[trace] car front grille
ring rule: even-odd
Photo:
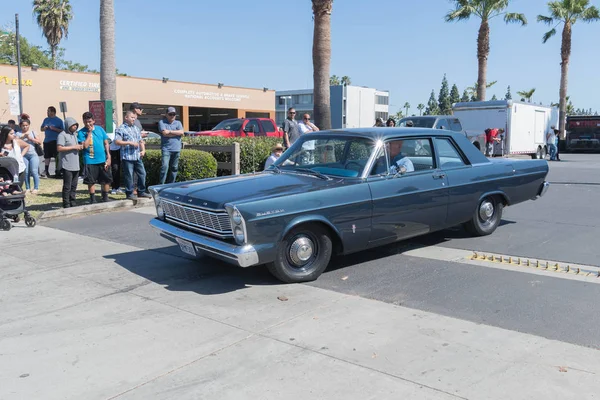
[[[224,210],[220,211],[209,211],[186,206],[165,200],[161,200],[161,204],[166,214],[166,218],[195,230],[199,230],[215,234],[218,236],[232,236],[232,231],[229,214]]]

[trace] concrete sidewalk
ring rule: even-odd
[[[233,269],[204,258],[197,262],[159,252],[109,242],[42,227],[15,229],[4,233],[11,255],[0,258],[0,399],[363,399],[595,399],[600,391],[600,356],[598,351],[546,339],[302,285],[278,285],[261,268]]]

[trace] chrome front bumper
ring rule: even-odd
[[[150,223],[151,227],[158,231],[164,237],[171,241],[177,243],[177,239],[183,240],[191,243],[196,251],[200,253],[205,253],[212,257],[220,259],[234,265],[242,267],[248,267],[259,264],[259,258],[256,249],[250,245],[241,246],[229,244],[222,241],[188,231],[172,225],[155,218]]]

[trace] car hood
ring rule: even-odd
[[[334,178],[327,180],[307,174],[285,172],[279,173],[263,172],[261,173],[233,176],[172,184],[160,188],[160,197],[166,199],[199,207],[220,210],[224,208],[224,204],[229,203],[239,204],[241,202],[256,200],[261,200],[320,190],[344,184],[344,180]]]

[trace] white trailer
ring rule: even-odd
[[[453,114],[460,119],[464,129],[469,133],[482,132],[489,128],[503,128],[505,132],[502,142],[495,145],[493,155],[500,156],[527,154],[535,158],[544,158],[547,153],[546,139],[547,133],[551,130],[551,126],[556,125],[555,117],[557,114],[553,107],[509,100],[501,100],[499,101],[471,102],[456,103],[453,107]]]

